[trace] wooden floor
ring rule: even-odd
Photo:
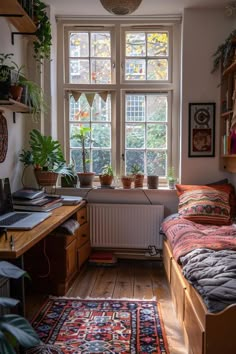
[[[100,267],[92,265],[85,265],[72,287],[65,296],[85,298],[89,297],[94,298],[113,298],[118,299],[122,298],[137,299],[157,299],[160,305],[168,342],[169,346],[170,354],[187,354],[183,340],[183,335],[175,315],[170,296],[168,285],[166,280],[162,263],[158,261],[149,261],[119,260],[115,266],[111,267]],[[44,300],[42,296],[31,296],[27,299],[26,315],[30,320]]]

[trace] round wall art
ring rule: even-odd
[[[7,152],[8,146],[8,134],[7,123],[6,119],[3,115],[1,111],[0,114],[0,163],[1,163],[5,160]]]

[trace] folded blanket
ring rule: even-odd
[[[182,270],[185,277],[197,290],[199,292],[203,299],[209,312],[217,312],[222,310],[230,304],[236,303],[236,251],[226,250],[213,251],[215,250],[201,248],[192,251],[179,259],[183,267]]]

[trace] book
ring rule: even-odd
[[[56,202],[58,203],[54,203],[51,205],[42,206],[32,205],[21,205],[15,204],[17,205],[13,205],[15,210],[22,210],[36,212],[48,212],[53,210],[63,205],[62,204],[61,202],[60,202]]]
[[[82,200],[84,198],[77,196],[71,196],[61,195],[60,198],[61,196],[62,204],[65,205],[75,205],[79,204]]]
[[[62,199],[58,196],[45,195],[42,197],[31,200],[23,200],[18,198],[18,199],[13,198],[13,205],[19,205],[38,206],[49,206],[55,203],[61,202]]]
[[[12,192],[12,197],[15,198],[28,199],[32,199],[40,197],[44,195],[45,194],[43,190],[40,190],[32,188],[25,188],[18,190],[13,193]]]

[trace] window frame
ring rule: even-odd
[[[168,22],[168,25],[155,25],[146,21],[137,25],[139,21],[135,21],[132,26],[132,20],[126,21],[115,21],[111,22],[104,20],[98,21],[92,20],[86,21],[86,25],[83,25],[83,21],[79,21],[77,26],[73,20],[73,25],[64,20],[60,21],[58,25],[64,35],[64,41],[63,45],[59,45],[58,55],[63,54],[63,59],[58,61],[63,65],[63,71],[59,70],[63,89],[57,88],[63,94],[64,100],[64,108],[61,115],[63,122],[64,131],[59,123],[58,132],[60,139],[63,143],[65,150],[65,156],[68,163],[69,161],[69,142],[67,138],[69,133],[69,124],[67,124],[69,115],[69,105],[68,94],[71,89],[87,92],[108,90],[111,94],[111,108],[113,113],[112,120],[112,164],[116,175],[121,175],[122,157],[124,150],[124,131],[125,127],[124,122],[125,118],[124,114],[125,110],[124,99],[125,92],[135,93],[146,92],[156,93],[167,92],[170,98],[170,103],[168,107],[168,133],[167,137],[168,141],[168,158],[167,167],[174,165],[178,175],[179,149],[179,134],[173,134],[173,130],[179,131],[179,99],[180,65],[180,47],[180,30],[179,21]],[[70,31],[80,30],[85,31],[89,30],[94,31],[98,30],[102,31],[111,30],[112,43],[116,43],[113,51],[114,45],[111,49],[112,83],[107,85],[95,84],[69,84],[69,53],[66,57],[66,48],[68,48],[69,37],[68,35]],[[133,28],[140,31],[144,30],[147,31],[169,31],[169,53],[168,80],[162,81],[155,81],[149,80],[140,81],[136,80],[132,81],[123,80],[125,75],[124,70],[124,62],[125,50],[121,56],[121,45],[126,46],[122,39],[126,31],[132,31]],[[159,179],[160,184],[166,185],[167,181],[165,177]],[[173,60],[173,54],[177,60],[175,64]],[[178,73],[173,73],[174,69],[178,68]],[[178,39],[177,46],[174,40]]]

